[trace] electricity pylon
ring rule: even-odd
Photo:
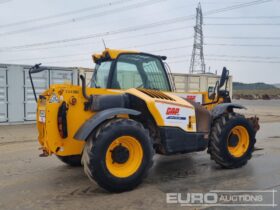
[[[189,70],[191,74],[196,73],[205,73],[205,66],[203,48],[203,27],[202,29],[203,21],[203,16],[201,6],[199,2],[197,9],[196,7],[196,24],[194,28],[194,41],[192,55],[190,64],[190,68]]]

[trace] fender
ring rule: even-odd
[[[211,112],[212,119],[214,119],[226,112],[232,112],[233,108],[242,109],[247,109],[247,108],[239,104],[233,103],[222,103],[224,104],[219,104],[212,109]]]
[[[101,111],[94,115],[83,124],[78,130],[75,134],[74,137],[76,140],[83,140],[85,141],[94,129],[99,125],[106,120],[111,118],[117,115],[121,114],[138,115],[142,113],[140,112],[132,109],[122,108],[110,108],[112,109],[108,109]]]

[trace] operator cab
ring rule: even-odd
[[[117,55],[112,53],[112,50],[106,49],[108,51],[106,53],[98,56],[94,55],[94,60],[96,64],[94,73],[91,82],[90,86],[96,88],[121,89],[138,88],[153,89],[155,90],[170,91],[172,90],[170,84],[168,75],[163,62],[162,61],[163,57],[153,55],[144,53],[132,52],[121,52]]]

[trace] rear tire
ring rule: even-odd
[[[255,132],[251,123],[242,115],[234,113],[228,113],[221,116],[215,120],[212,126],[208,150],[208,153],[210,153],[211,159],[215,161],[218,164],[225,168],[236,168],[241,167],[246,164],[251,157],[254,150],[254,146],[256,141],[255,136]]]
[[[152,141],[149,136],[149,133],[140,123],[130,119],[113,119],[100,126],[94,134],[92,139],[88,139],[83,152],[83,163],[85,172],[90,179],[96,181],[98,185],[110,192],[121,192],[131,190],[139,185],[147,174],[149,169],[153,163],[153,155],[154,153],[152,145]]]
[[[81,160],[82,156],[80,155],[63,156],[58,156],[57,154],[57,158],[63,162],[64,163],[70,166],[75,167],[81,166]]]

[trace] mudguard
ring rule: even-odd
[[[108,109],[99,112],[86,121],[79,129],[75,134],[74,137],[77,140],[86,140],[93,130],[99,125],[106,120],[111,118],[117,115],[122,114],[135,115],[139,115],[141,112],[131,109],[123,108],[110,108],[112,109]]]
[[[239,104],[233,103],[223,103],[221,104],[220,104],[214,107],[215,108],[211,110],[211,115],[213,120],[214,119],[226,112],[231,112],[233,108],[241,109],[245,109],[247,108]]]

